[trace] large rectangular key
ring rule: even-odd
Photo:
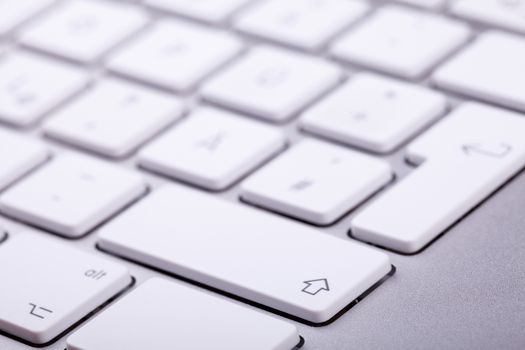
[[[410,145],[408,151],[408,159],[414,163],[423,163],[420,167],[356,216],[351,223],[353,236],[365,241],[406,253],[415,253],[459,219],[525,166],[525,118],[518,114],[474,103],[468,103],[461,107]]]
[[[131,279],[126,268],[107,259],[79,251],[62,244],[54,242],[51,238],[25,233],[9,238],[0,245],[0,330],[35,344],[43,344],[49,342],[130,284]]]
[[[181,186],[170,185],[156,191],[99,231],[99,246],[104,250],[187,278],[314,323],[325,323],[391,271],[388,257],[382,253],[356,243],[335,238],[300,224],[247,207],[227,202]]]
[[[144,283],[135,290],[69,337],[67,341],[69,350],[104,350],[108,349],[137,350],[151,349],[196,350],[223,349],[234,350],[290,350],[301,342],[295,326],[287,322],[266,315],[194,288],[159,278],[154,278]]]

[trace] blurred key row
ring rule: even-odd
[[[208,107],[200,107],[178,124],[139,150],[136,164],[155,173],[210,190],[223,190],[241,181],[239,196],[243,201],[317,225],[331,225],[387,185],[394,176],[387,161],[340,146],[306,138],[283,151],[288,143],[280,130],[237,114]],[[364,215],[358,215],[353,219],[352,234],[356,237],[410,254],[420,249],[523,167],[522,144],[525,119],[518,114],[479,104],[465,103],[409,144],[407,157],[412,164],[424,164],[364,209]],[[49,163],[50,151],[40,143],[3,131],[1,158],[4,165],[0,174],[0,186],[8,188],[0,196],[0,213],[68,237],[78,237],[87,233],[132,203],[146,192],[146,184],[139,174],[90,157],[70,154],[55,155]],[[140,119],[127,128],[109,118],[102,126],[97,126],[97,120],[85,119],[86,113],[80,108],[75,115],[80,123],[59,123],[61,116],[44,125],[46,134],[50,130],[66,140],[70,138],[81,147],[91,148],[91,143],[103,150],[108,130],[125,130],[114,141],[119,150],[120,144],[130,147],[143,141],[147,130],[160,130],[167,121],[152,119],[150,127],[146,127]],[[461,185],[462,191],[439,191],[444,207],[438,208],[437,194],[431,192],[442,187],[430,185],[439,179],[449,185],[454,183],[449,177],[461,178],[462,173],[469,186]],[[427,219],[411,220],[410,204],[421,208],[424,202],[430,205]],[[167,103],[164,111],[160,102],[156,105],[162,113],[158,117],[181,112],[180,104]],[[484,177],[477,176],[477,182],[468,180],[468,175],[483,165],[493,170],[483,171]],[[120,86],[113,81],[104,86],[114,92]],[[421,145],[431,144],[431,153],[418,151]],[[451,207],[452,195],[459,201],[458,208]],[[377,78],[365,75],[358,78],[372,81]],[[20,149],[19,156],[13,157],[12,148]],[[441,101],[429,93],[430,101]],[[99,129],[88,137],[90,128]],[[458,162],[446,163],[447,157]],[[111,112],[115,101],[110,99]],[[389,218],[395,221],[385,226]]]
[[[167,19],[156,22],[152,27],[141,31],[150,21],[147,12],[132,5],[100,0],[73,0],[53,7],[21,30],[18,39],[23,45],[83,63],[93,62],[109,55],[108,66],[112,71],[175,91],[186,91],[235,56],[243,47],[242,42],[231,33],[182,20]],[[369,8],[365,2],[356,0],[290,0],[284,7],[282,1],[268,0],[251,5],[234,20],[234,28],[241,32],[310,51],[330,46],[329,51],[338,59],[354,64],[409,79],[417,79],[427,74],[439,63],[463,45],[471,35],[470,27],[458,20],[405,7],[391,5],[383,7],[363,19]],[[483,14],[495,12],[495,25],[520,22],[525,6],[521,1],[508,2],[483,0],[478,7],[478,1],[457,0],[452,7],[454,13],[463,14],[483,20]],[[212,7],[209,1],[156,1],[153,5],[189,14],[208,10],[216,16],[223,17],[220,10],[211,11],[215,6],[229,13],[246,1],[233,0],[214,2]],[[19,17],[27,18],[41,8],[36,5],[15,5],[4,16],[14,21]],[[159,62],[154,65],[143,65],[144,60]],[[518,18],[505,18],[505,11]],[[118,45],[129,39],[123,47]],[[185,65],[185,70],[176,69]],[[116,15],[120,21],[113,21]]]
[[[184,21],[185,20],[162,20],[138,34],[107,57],[106,67],[115,74],[177,92],[186,92],[195,88],[205,79],[213,78],[202,89],[202,96],[207,100],[273,121],[281,121],[289,119],[339,81],[341,72],[331,62],[263,46],[252,50],[236,61],[236,57],[244,50],[244,43],[235,35]],[[434,83],[444,88],[514,108],[523,108],[523,96],[513,90],[517,88],[520,92],[519,79],[512,79],[519,86],[509,86],[508,79],[501,79],[503,86],[490,86],[482,80],[493,81],[493,75],[522,74],[519,64],[522,53],[523,39],[507,34],[485,34],[457,55],[453,55],[472,36],[468,26],[456,20],[399,6],[384,6],[336,39],[330,50],[336,59],[374,70],[409,79],[418,79],[430,73],[444,60],[452,55],[444,70],[450,66],[475,66],[474,74],[463,76],[471,70],[459,69],[463,74],[450,74],[457,82],[450,83],[440,66],[434,76]],[[124,39],[145,26],[145,15],[132,6],[95,0],[76,0],[54,7],[19,33],[21,44],[77,61],[90,62],[99,58]],[[8,57],[2,63],[7,91],[17,92],[17,102],[33,108],[20,117],[9,103],[0,117],[15,124],[27,125],[56,105],[56,98],[77,91],[82,83],[72,67],[51,67],[52,61],[43,69],[44,58],[36,62],[9,62]],[[56,96],[50,96],[39,104],[31,105],[32,89],[26,85],[34,85],[36,90],[47,77],[37,78],[36,71],[50,71],[59,76]],[[304,15],[291,16],[273,14],[271,2],[259,6],[271,8],[259,10],[298,27],[298,32],[312,39],[317,36],[300,29]],[[345,13],[333,10],[337,0],[325,2],[309,1],[301,6],[320,7],[315,13]],[[488,68],[486,62],[488,55],[478,50],[479,46],[491,53]],[[119,27],[111,20],[118,12],[120,20]],[[280,33],[273,35],[280,40],[288,40]],[[214,73],[232,62],[214,78]],[[497,35],[498,40],[485,39]],[[502,41],[513,41],[506,46]],[[491,89],[498,91],[497,96],[492,93]],[[294,30],[286,30],[292,36]],[[254,94],[262,97],[254,100]],[[120,11],[122,6],[129,11]],[[146,61],[157,64],[142,64]]]
[[[87,76],[82,70],[33,54],[7,54],[0,65],[0,71],[5,72],[0,80],[6,103],[0,109],[0,117],[7,122],[20,125],[30,124],[46,113],[53,114],[42,124],[45,135],[108,157],[120,157],[130,154],[180,118],[184,110],[183,103],[169,94],[116,79],[106,79],[79,94],[87,84]],[[270,159],[284,148],[287,142],[276,129],[233,113],[205,109],[195,113],[143,149],[139,154],[139,164],[149,170],[212,190],[221,190],[229,187]],[[344,84],[303,113],[299,125],[307,132],[353,146],[380,153],[394,150],[444,114],[448,107],[445,98],[439,93],[407,83],[361,72],[353,76]],[[263,46],[252,51],[203,86],[202,95],[204,99],[261,118],[273,120],[289,119],[339,83],[341,72],[337,66],[318,59]],[[510,79],[520,74],[523,40],[509,35],[495,32],[485,34],[455,58],[438,69],[433,77],[435,83],[448,89],[519,109],[525,105],[519,79]],[[362,193],[362,186],[357,186],[358,196],[349,188],[346,197],[322,210],[299,212],[309,207],[306,201],[298,208],[288,202],[287,193],[278,195],[278,202],[255,195],[262,190],[252,189],[242,196],[247,201],[319,224],[329,224],[386,184],[381,181]],[[80,235],[84,231],[69,227],[56,230],[64,234]],[[491,68],[495,59],[501,60],[500,79],[495,79],[495,72]],[[312,179],[308,175],[301,179],[289,179],[309,188]],[[76,99],[57,110],[62,101],[77,94]],[[495,52],[488,61],[488,52]],[[292,156],[288,164],[295,164]],[[296,184],[282,184],[291,188]]]
[[[234,28],[247,34],[307,50],[314,51],[324,47],[338,34],[359,22],[370,12],[370,5],[365,0],[291,0],[284,2],[277,0],[254,1],[250,0],[149,0],[141,5],[156,9],[165,14],[173,14],[217,25],[232,21]],[[114,45],[135,32],[149,22],[149,17],[144,9],[134,5],[102,0],[75,0],[56,5],[57,0],[9,1],[0,4],[0,35],[7,33],[37,17],[23,33],[21,39],[25,44],[82,62],[89,62],[104,54]],[[452,15],[464,19],[514,31],[524,32],[523,16],[525,12],[525,0],[506,1],[498,0],[397,0],[391,1],[427,9],[438,10],[444,8]],[[406,27],[391,27],[394,31],[381,33],[387,37],[391,34],[397,37],[413,25],[412,21],[420,19],[434,23],[429,28],[423,28],[425,36],[436,34],[437,25],[447,25],[446,21],[440,24],[437,16],[431,16],[418,11],[408,11]],[[441,33],[451,41],[455,34],[450,31]],[[386,29],[373,24],[367,31]],[[119,17],[117,22],[110,20],[117,12]],[[394,21],[385,26],[395,25],[395,18],[389,18]],[[79,40],[87,45],[78,45]]]

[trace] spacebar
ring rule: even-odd
[[[322,323],[331,319],[340,311],[388,274],[391,268],[388,255],[354,242],[336,238],[301,224],[245,206],[232,203],[183,187],[170,185],[157,190],[99,231],[99,248],[115,254],[190,279],[231,294],[313,323]]]

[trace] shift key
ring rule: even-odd
[[[341,310],[378,282],[391,271],[388,255],[360,244],[336,238],[299,223],[246,206],[229,202],[177,185],[169,185],[156,191],[99,231],[99,245],[102,249],[127,258],[201,283],[222,291],[316,324],[328,322]]]

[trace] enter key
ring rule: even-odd
[[[381,197],[356,215],[351,224],[352,236],[358,239],[404,253],[416,253],[501,186],[525,166],[525,118],[519,114],[475,103],[466,103],[411,144],[408,148],[408,160],[420,166]]]

